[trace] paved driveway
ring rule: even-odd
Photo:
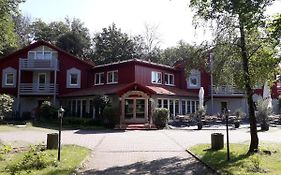
[[[96,131],[85,131],[75,130],[63,131],[62,136],[62,144],[75,144],[87,147],[94,150],[85,167],[80,170],[80,174],[166,174],[211,174],[209,169],[201,164],[189,154],[185,150],[186,148],[199,143],[210,143],[210,134],[214,132],[220,132],[226,134],[223,128],[219,128],[205,129],[200,131],[194,130],[168,130],[146,131],[114,131],[110,130]],[[46,140],[46,134],[54,131],[46,130],[41,131],[31,131],[9,132],[0,132],[0,142],[8,143],[9,142],[15,143],[19,145],[24,145],[34,143],[39,143]],[[230,131],[230,142],[235,143],[248,141],[250,135],[247,127],[244,128]],[[271,128],[271,130],[267,132],[260,132],[259,137],[261,141],[281,141],[281,128]]]

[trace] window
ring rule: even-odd
[[[187,83],[188,83],[187,87],[190,88],[200,88],[201,84],[200,86],[201,82],[200,84],[200,72],[197,70],[191,70],[191,72],[188,78]]]
[[[117,70],[115,71],[111,71],[107,72],[107,84],[118,83],[118,71]]]
[[[73,73],[71,74],[70,75],[70,85],[77,85],[78,83],[78,75]]]
[[[7,88],[11,88],[16,87],[16,82],[17,70],[11,67],[10,67],[3,69],[2,74],[2,87]]]
[[[80,88],[81,80],[81,72],[80,70],[75,68],[70,68],[72,69],[68,69],[67,72],[67,88]]]
[[[165,73],[164,79],[165,83],[165,85],[174,85],[174,75],[172,74]]]
[[[6,76],[6,80],[5,78],[6,82],[5,80],[5,85],[13,85],[14,81],[14,74],[12,73],[7,73]]]
[[[44,59],[48,60],[53,58],[52,57],[53,52],[49,51],[29,51],[28,54],[28,58],[31,59]]]
[[[101,73],[96,73],[95,76],[95,85],[99,85],[103,84],[104,80],[104,73],[103,72]]]
[[[151,76],[152,83],[157,84],[162,84],[162,74],[163,73],[159,72],[152,71],[152,78]]]

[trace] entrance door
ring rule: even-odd
[[[137,122],[135,123],[141,122],[145,122],[146,112],[146,110],[145,99],[125,99],[125,115],[124,117],[126,122]]]
[[[39,73],[38,76],[38,86],[39,90],[44,90],[46,86],[46,77],[47,79],[46,73]]]

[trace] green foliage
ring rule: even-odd
[[[138,44],[140,43],[135,42],[136,38],[130,37],[125,33],[122,32],[120,28],[119,30],[114,23],[112,25],[107,28],[103,28],[101,33],[96,34],[93,40],[94,42],[95,51],[94,56],[94,60],[93,61],[98,64],[104,64],[114,62],[136,58],[140,56],[140,53],[138,53],[140,47]]]
[[[34,22],[33,23],[31,29],[32,27],[32,35],[34,36],[34,40],[43,40],[48,41],[55,45],[72,54],[81,58],[87,58],[90,51],[91,44],[91,40],[88,28],[85,27],[83,22],[76,18],[72,19],[66,18],[64,22],[62,21],[54,21],[47,24],[40,19]]]
[[[191,151],[203,161],[213,168],[218,170],[219,174],[228,174],[235,175],[248,174],[255,175],[263,174],[276,175],[281,173],[280,164],[281,149],[280,144],[264,144],[262,143],[260,147],[260,152],[252,154],[247,154],[248,144],[230,144],[230,161],[227,161],[226,157],[227,149],[224,145],[224,149],[216,151],[210,149],[210,144],[202,144],[194,146],[189,149]],[[272,155],[265,154],[264,151],[270,151]]]
[[[6,160],[4,158],[4,154],[10,153],[12,150],[13,149],[11,145],[2,145],[0,148],[0,161]]]
[[[24,154],[24,156],[22,160],[16,164],[9,165],[5,168],[12,174],[18,174],[18,172],[23,171],[29,172],[30,170],[34,169],[39,170],[45,168],[50,165],[55,163],[53,162],[55,161],[49,161],[48,158],[49,155],[46,154],[42,148],[42,145],[37,145],[39,146],[30,146],[30,148],[28,152]]]
[[[271,108],[268,108],[268,101],[266,100],[259,100],[257,103],[257,118],[258,122],[266,124],[267,122],[268,124],[269,116],[271,114],[272,110]]]
[[[52,119],[57,118],[57,110],[56,108],[52,106],[51,102],[47,101],[45,101],[41,104],[39,112],[39,117],[45,119]]]
[[[104,122],[105,126],[110,128],[114,128],[114,127],[118,122],[119,124],[119,108],[117,106],[113,106],[109,105],[111,106],[106,106],[103,111]]]
[[[154,123],[158,129],[159,127],[160,129],[165,127],[167,123],[168,119],[169,110],[165,108],[156,108],[153,114],[154,122]]]
[[[12,111],[12,106],[14,101],[12,97],[6,94],[0,94],[0,120],[4,118],[8,113]]]
[[[74,173],[75,170],[90,152],[90,150],[79,146],[71,145],[63,145],[61,152],[61,161],[57,163],[57,150],[44,150],[39,147],[38,150],[35,146],[27,152],[25,151],[21,152],[14,152],[10,154],[5,154],[5,160],[0,162],[0,169],[1,175],[16,174],[28,174],[32,175],[45,174],[53,174],[68,175]],[[44,168],[41,167],[46,165],[46,167]],[[24,163],[28,163],[25,166]],[[30,166],[34,164],[34,167]],[[35,151],[33,148],[36,148]]]
[[[18,13],[18,5],[24,0],[12,0],[14,1],[8,0],[1,0],[0,3],[0,55],[2,55],[5,48],[15,46],[16,44],[16,35],[14,31],[14,25],[12,17],[14,14]]]

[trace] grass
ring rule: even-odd
[[[33,169],[23,170],[17,173],[18,174],[39,175],[68,175],[72,173],[77,168],[90,152],[90,150],[86,148],[78,146],[72,145],[64,145],[62,146],[61,155],[61,162],[57,162],[57,150],[46,150],[45,152],[47,156],[45,160],[50,161],[54,163],[47,166],[47,167],[40,170]],[[3,175],[9,175],[10,173],[6,168],[10,165],[14,165],[18,163],[23,159],[24,155],[27,152],[20,152],[16,153],[12,153],[4,154],[4,160],[0,160],[0,174]]]
[[[36,130],[46,131],[46,130],[48,131],[49,129],[38,127],[34,126],[30,123],[26,123],[28,124],[20,126],[16,125],[8,124],[4,124],[0,125],[0,132],[18,131]]]
[[[276,175],[281,174],[280,163],[281,165],[281,144],[273,144],[268,143],[264,144],[261,144],[260,148],[260,152],[256,154],[250,155],[247,154],[249,144],[230,144],[230,159],[229,163],[226,159],[226,146],[221,150],[216,151],[210,149],[210,144],[201,144],[190,148],[189,150],[199,157],[202,161],[214,168],[221,174],[234,175],[259,175],[263,174]],[[265,153],[265,151],[270,151],[271,155]]]

